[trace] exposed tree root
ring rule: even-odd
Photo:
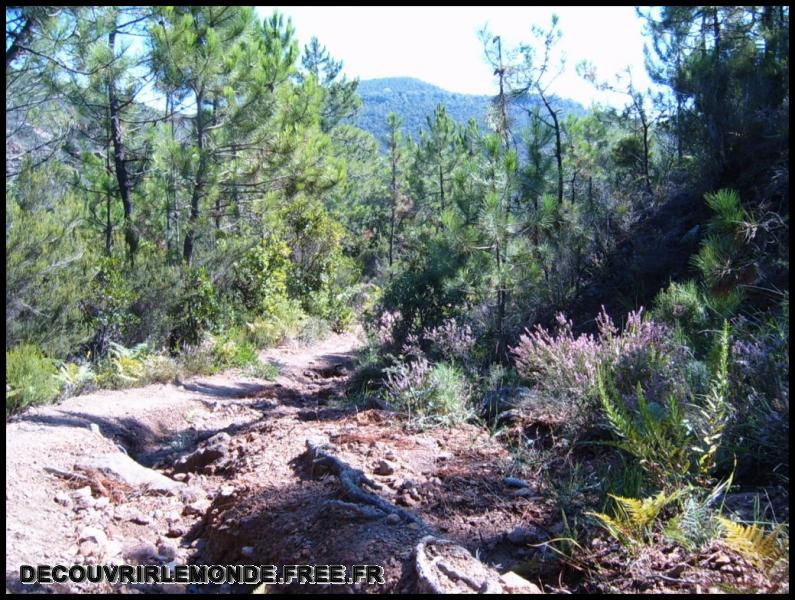
[[[310,438],[306,440],[307,454],[310,461],[310,472],[313,476],[319,473],[318,469],[325,470],[337,476],[343,488],[345,494],[349,499],[364,505],[371,506],[383,512],[384,516],[391,514],[396,514],[405,520],[416,523],[426,530],[431,530],[421,518],[386,501],[380,497],[363,489],[364,485],[377,491],[381,486],[370,479],[360,470],[351,467],[328,451],[328,441],[321,438]],[[364,511],[357,509],[360,514],[367,514],[369,518],[375,518],[372,509]],[[349,509],[356,504],[346,503],[344,507]]]

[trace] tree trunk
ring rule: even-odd
[[[138,237],[132,222],[132,203],[130,195],[130,180],[127,172],[125,150],[122,138],[118,99],[116,94],[115,83],[111,74],[108,81],[108,95],[110,114],[111,135],[114,151],[114,159],[115,173],[123,206],[125,226],[125,238],[128,248],[128,259],[133,266],[138,244]],[[116,32],[114,28],[109,34],[108,38],[111,54],[115,56],[115,40]]]
[[[389,251],[389,274],[391,280],[392,274],[395,228],[396,214],[398,199],[397,176],[397,168],[399,157],[399,151],[395,132],[393,131],[393,138],[390,145],[391,165],[391,190],[392,202],[390,224]]]
[[[557,164],[558,178],[558,204],[561,205],[563,198],[563,177],[561,133],[558,117],[556,112],[551,106],[544,93],[540,93],[540,96],[553,121],[554,131],[555,129],[556,144],[555,155]]]
[[[183,259],[186,264],[191,265],[194,245],[195,230],[199,215],[199,204],[201,196],[203,192],[206,163],[206,159],[204,149],[204,136],[203,103],[204,98],[203,90],[199,90],[196,94],[197,113],[196,120],[196,131],[197,145],[199,153],[199,163],[191,197],[191,206],[187,230],[185,234],[185,238],[183,252]]]

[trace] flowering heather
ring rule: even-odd
[[[400,311],[385,311],[380,316],[375,333],[380,343],[384,346],[391,346],[394,342],[394,332],[395,326],[399,323],[402,318]]]
[[[519,342],[512,351],[519,374],[536,385],[542,391],[552,397],[582,401],[593,397],[596,387],[597,372],[601,368],[607,368],[614,374],[617,386],[622,392],[633,393],[636,383],[641,382],[653,396],[662,395],[678,377],[678,371],[686,362],[685,350],[674,343],[670,329],[649,319],[643,320],[643,308],[628,314],[625,328],[621,333],[603,308],[596,320],[599,332],[598,337],[586,334],[575,337],[572,332],[572,322],[560,313],[556,316],[558,326],[555,335],[537,325],[532,332],[528,331],[520,337]]]
[[[571,322],[560,312],[556,317],[558,324],[556,336],[537,324],[532,332],[528,331],[520,337],[519,342],[512,352],[515,358],[517,371],[520,375],[533,382],[544,391],[554,397],[567,396],[581,398],[590,394],[595,389],[597,370],[600,365],[600,343],[591,335],[573,336]]]
[[[436,351],[443,356],[456,359],[464,362],[468,360],[471,352],[476,340],[469,325],[465,324],[461,325],[455,319],[451,318],[445,320],[440,326],[424,331],[424,339],[432,343]]]

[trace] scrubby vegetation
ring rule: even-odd
[[[788,497],[789,458],[788,163],[788,7],[666,7],[641,11],[648,39],[647,69],[666,92],[654,96],[636,88],[630,74],[608,84],[585,62],[578,70],[597,87],[624,94],[624,110],[598,105],[577,112],[551,93],[558,63],[558,23],[532,29],[526,44],[495,50],[496,32],[481,31],[482,46],[501,90],[480,121],[461,122],[441,103],[428,113],[417,136],[415,115],[389,115],[380,140],[352,125],[361,105],[356,86],[315,39],[300,52],[290,23],[277,13],[261,22],[248,7],[70,8],[7,8],[6,414],[100,387],[118,388],[235,368],[257,378],[273,379],[279,370],[259,360],[258,350],[292,339],[309,344],[361,322],[367,337],[349,394],[352,401],[398,413],[408,428],[430,430],[476,423],[513,452],[512,474],[532,480],[556,501],[564,523],[547,545],[558,556],[557,571],[530,565],[528,571],[555,586],[563,574],[582,591],[615,591],[616,564],[671,544],[692,559],[718,544],[744,557],[772,591],[788,589],[788,514],[778,508]],[[768,498],[749,515],[729,502],[742,491]],[[151,80],[164,108],[156,109],[140,101],[142,72]],[[137,55],[116,40],[128,36],[146,38]],[[677,591],[695,589],[665,574]],[[746,591],[740,577],[724,584]]]

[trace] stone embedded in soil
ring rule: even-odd
[[[157,551],[158,557],[166,562],[171,561],[175,559],[177,555],[177,550],[172,544],[163,543],[158,546]]]
[[[395,513],[391,513],[386,517],[386,522],[391,525],[395,525],[399,524],[401,520],[399,516]]]
[[[231,499],[234,495],[236,490],[235,490],[234,486],[228,485],[224,485],[218,490],[217,495],[218,498],[226,500]]]
[[[158,555],[158,550],[152,543],[144,542],[124,549],[123,556],[126,560],[142,563],[155,559]]]
[[[201,516],[206,512],[210,505],[209,501],[203,500],[199,500],[185,505],[182,514],[186,516],[195,515]]]
[[[405,493],[397,498],[397,503],[404,506],[411,507],[416,506],[418,500],[407,493]]]
[[[395,472],[395,466],[390,462],[386,460],[382,459],[378,463],[373,471],[375,474],[384,476],[391,475]]]
[[[95,527],[87,526],[80,531],[78,538],[80,542],[87,541],[95,543],[101,546],[106,544],[108,540],[107,535],[100,529]]]
[[[183,536],[185,533],[185,528],[179,525],[172,525],[166,533],[166,537],[175,538]]]
[[[76,490],[72,493],[72,497],[75,501],[78,510],[86,510],[94,506],[95,501],[94,501],[90,487],[88,486]]]
[[[511,477],[504,477],[503,482],[506,486],[514,488],[530,488],[529,483],[522,479]]]
[[[515,594],[543,594],[543,591],[535,584],[528,581],[514,572],[510,571],[500,576],[501,581],[503,585],[503,589],[506,593]]]
[[[168,495],[175,495],[183,485],[151,469],[144,467],[125,454],[117,453],[118,454],[102,455],[86,459],[77,466],[87,469],[95,469],[122,481],[135,488],[147,488],[152,491]]]
[[[146,515],[142,514],[136,514],[131,516],[129,520],[133,523],[141,525],[148,525],[152,520]]]
[[[521,526],[513,529],[507,536],[508,541],[514,544],[520,545],[518,544],[536,543],[540,542],[544,537],[541,531],[534,527],[521,527]]]
[[[68,506],[72,503],[69,497],[65,492],[61,491],[56,493],[54,497],[54,501],[59,504],[63,506]]]
[[[524,488],[520,488],[513,491],[509,494],[512,497],[531,498],[534,497],[534,493],[532,489],[526,487]]]
[[[220,432],[207,440],[204,447],[178,459],[174,465],[174,471],[178,473],[195,472],[203,469],[223,458],[227,458],[229,451],[229,444],[231,437],[227,432]]]

